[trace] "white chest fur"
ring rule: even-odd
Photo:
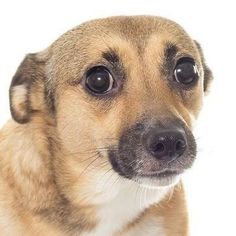
[[[105,204],[102,204],[99,208],[97,215],[99,222],[97,226],[93,231],[85,233],[81,236],[112,236],[121,230],[129,223],[135,220],[135,218],[139,216],[146,208],[155,203],[158,203],[165,195],[169,189],[168,187],[164,187],[156,189],[153,189],[145,187],[141,187],[135,184],[131,184],[126,186],[120,190],[118,194],[112,199]],[[162,236],[164,235],[161,227],[162,223],[160,218],[159,225],[157,220],[155,221],[143,222],[125,234],[125,236],[147,236],[158,235]]]

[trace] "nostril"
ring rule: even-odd
[[[165,145],[162,143],[160,142],[158,143],[152,148],[155,153],[161,153],[165,151]]]
[[[185,151],[186,147],[186,141],[183,139],[178,139],[175,144],[175,149],[177,153],[181,153],[181,154]]]

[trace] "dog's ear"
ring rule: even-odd
[[[45,86],[46,82],[45,69],[45,61],[37,57],[37,54],[28,54],[18,68],[12,80],[10,87],[10,107],[12,116],[14,120],[21,124],[29,122],[33,112],[42,111],[45,107]]]
[[[209,88],[212,80],[213,78],[212,72],[206,63],[205,60],[202,48],[200,44],[195,40],[194,41],[195,43],[200,55],[203,67],[204,73],[204,91],[205,93],[209,92]]]

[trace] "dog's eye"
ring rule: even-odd
[[[182,84],[185,85],[191,85],[197,81],[199,76],[197,68],[193,59],[185,57],[186,58],[181,58],[177,63],[174,72],[174,78],[177,82]]]
[[[111,74],[105,67],[101,66],[98,66],[91,69],[87,72],[85,86],[92,92],[98,94],[104,94],[108,92],[113,88],[114,84],[114,80]]]

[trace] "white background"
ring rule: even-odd
[[[8,105],[8,89],[11,78],[26,53],[40,51],[46,47],[64,32],[86,20],[113,15],[132,15],[143,14],[160,15],[177,21],[188,31],[190,35],[201,43],[204,50],[206,59],[214,74],[215,79],[210,94],[205,101],[205,106],[196,128],[196,135],[199,146],[198,159],[193,169],[186,175],[185,179],[191,222],[191,236],[236,236],[236,195],[235,191],[236,187],[236,117],[235,113],[236,105],[236,33],[236,8],[232,1],[182,0],[175,1],[167,0],[154,1],[148,0],[127,0],[109,1],[103,0],[93,1],[89,0],[79,1],[28,1],[24,0],[18,1],[8,0],[0,3],[0,127],[10,117]]]

